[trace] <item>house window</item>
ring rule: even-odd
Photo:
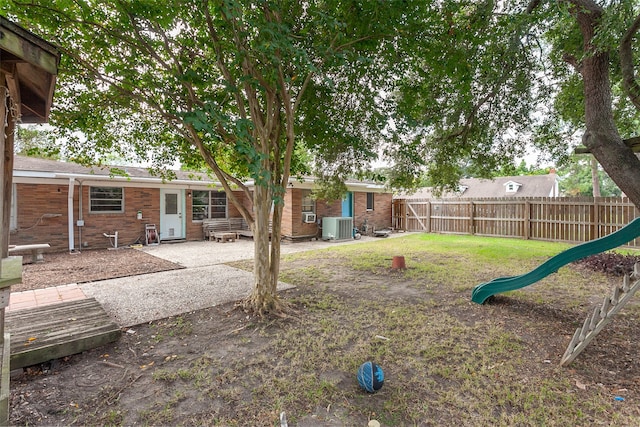
[[[366,205],[366,210],[370,211],[373,210],[374,210],[374,193],[369,192],[365,195],[367,196]]]
[[[192,193],[192,220],[197,221],[205,219],[223,218],[227,218],[227,200],[226,193],[222,191],[198,191],[194,190]]]
[[[517,192],[521,184],[511,181],[505,184],[507,194],[508,193],[512,193]]]
[[[302,200],[301,204],[302,208],[302,212],[306,212],[315,213],[316,211],[315,201],[312,197],[311,191],[309,190],[303,190],[302,193]]]
[[[90,193],[89,197],[90,201],[90,212],[99,213],[97,212],[116,213],[120,213],[124,211],[124,192],[122,187],[90,187]]]

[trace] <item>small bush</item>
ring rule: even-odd
[[[636,262],[640,262],[640,255],[627,255],[614,252],[606,252],[584,258],[575,262],[575,264],[580,265],[593,271],[605,273],[607,275],[619,277],[632,272]]]

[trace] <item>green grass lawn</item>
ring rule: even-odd
[[[489,304],[479,305],[470,301],[473,287],[496,277],[523,274],[570,246],[564,244],[469,236],[409,234],[354,244],[335,244],[331,248],[288,255],[281,260],[281,280],[297,286],[281,294],[289,309],[287,317],[253,318],[231,305],[202,310],[137,328],[136,335],[127,336],[110,352],[109,363],[126,366],[134,349],[145,365],[133,382],[117,383],[117,376],[100,385],[101,395],[74,408],[75,424],[102,425],[178,425],[279,426],[279,414],[284,411],[291,426],[365,426],[374,418],[384,426],[625,426],[640,425],[640,362],[637,353],[640,336],[640,307],[637,302],[625,308],[568,368],[558,365],[573,332],[621,279],[608,277],[571,264],[534,285],[492,299]],[[363,391],[355,380],[358,366],[369,359],[379,364],[385,372],[385,384],[375,395]],[[392,256],[405,256],[407,270],[391,270]],[[105,404],[99,396],[108,396],[109,410],[90,409]],[[233,265],[251,270],[251,262],[239,262]],[[71,366],[70,372],[81,371],[81,366]]]
[[[566,267],[537,284],[502,297],[494,304],[480,306],[470,301],[473,286],[500,276],[522,274],[571,246],[564,244],[508,239],[426,234],[415,234],[357,245],[337,245],[330,249],[291,255],[283,258],[281,279],[299,287],[287,300],[299,311],[295,319],[274,330],[255,324],[268,339],[275,355],[276,380],[272,369],[265,373],[262,366],[254,368],[253,376],[261,378],[258,396],[262,406],[287,411],[292,422],[337,422],[346,425],[366,425],[367,420],[376,419],[384,425],[640,425],[638,406],[639,362],[633,361],[634,371],[621,372],[614,361],[621,351],[633,351],[637,336],[638,305],[632,306],[568,368],[559,367],[560,358],[573,332],[618,279]],[[384,368],[387,379],[382,391],[372,395],[360,391],[354,379],[358,365],[366,360],[374,360]],[[390,270],[392,256],[405,256],[407,268],[404,272]],[[628,345],[623,350],[606,341],[626,335]],[[626,395],[624,403],[614,400],[618,392]]]

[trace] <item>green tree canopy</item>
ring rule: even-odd
[[[564,164],[559,172],[560,178],[559,186],[561,194],[568,196],[585,196],[589,197],[593,196],[593,186],[591,163],[589,156],[571,156],[569,161]],[[600,195],[603,197],[617,197],[621,195],[621,191],[602,169],[598,168],[597,175],[599,182]]]
[[[485,1],[471,2],[455,1],[430,2],[430,16],[441,16],[439,21],[429,20],[422,30],[399,42],[405,68],[395,93],[399,102],[395,123],[404,130],[404,139],[388,149],[387,154],[396,160],[394,180],[400,186],[412,186],[425,170],[434,185],[455,188],[458,180],[466,171],[472,170],[476,176],[488,176],[513,164],[513,158],[521,157],[527,143],[532,143],[559,160],[566,157],[575,145],[581,143],[591,152],[611,178],[640,207],[640,163],[629,147],[639,128],[640,89],[634,67],[639,53],[640,4],[636,1],[615,1],[599,2],[588,0],[505,2]]]
[[[5,2],[1,13],[59,46],[63,57],[51,121],[62,134],[72,159],[87,162],[99,161],[105,154],[150,160],[157,171],[177,160],[196,168],[205,164],[222,185],[229,198],[254,230],[256,285],[247,306],[258,313],[279,309],[276,291],[280,251],[280,228],[284,192],[291,173],[304,172],[305,163],[296,147],[309,146],[327,176],[353,173],[376,155],[375,145],[381,140],[380,130],[387,126],[381,94],[388,77],[385,56],[394,53],[392,41],[409,15],[406,1],[362,2],[358,1],[240,0],[176,0],[164,2],[152,0],[37,0],[26,2],[17,0]],[[248,208],[232,192],[233,187],[242,190],[254,203]],[[270,245],[268,223],[272,214],[273,230]],[[251,192],[244,182],[247,178],[256,183]]]

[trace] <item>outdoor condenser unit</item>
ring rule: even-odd
[[[353,228],[352,217],[324,217],[322,220],[322,240],[343,240],[352,238]]]

